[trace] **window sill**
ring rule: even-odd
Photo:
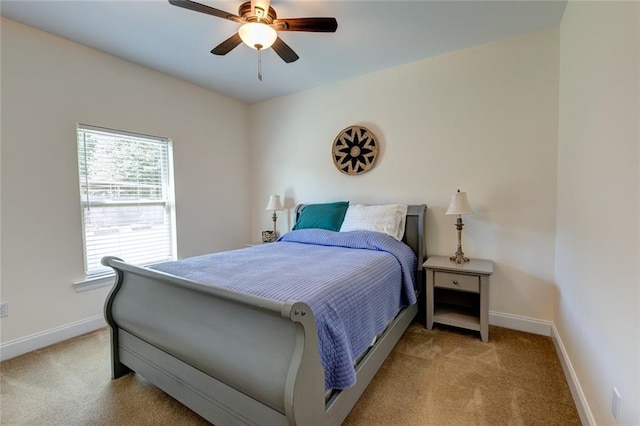
[[[86,278],[85,280],[74,282],[73,285],[74,290],[78,293],[97,289],[106,287],[110,287],[114,285],[115,281],[115,274],[107,274],[98,276]]]

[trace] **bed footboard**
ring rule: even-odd
[[[306,304],[292,301],[282,303],[221,288],[207,286],[160,272],[129,265],[114,257],[103,258],[103,264],[116,270],[117,281],[105,303],[105,317],[111,329],[112,359],[112,377],[116,378],[133,370],[148,378],[165,391],[213,423],[224,424],[324,424],[324,373],[319,357],[316,324],[311,310]]]

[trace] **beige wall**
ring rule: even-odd
[[[178,256],[182,257],[242,246],[248,239],[249,176],[245,160],[248,155],[246,127],[248,112],[246,105],[168,76],[3,18],[2,23],[2,169],[2,243],[1,300],[9,302],[9,317],[1,319],[2,343],[101,314],[107,288],[75,294],[71,282],[84,278],[75,127],[78,122],[173,138],[177,214]]]
[[[611,412],[612,388],[616,386],[622,397],[620,425],[640,425],[640,275],[638,271],[640,255],[639,198],[640,183],[639,166],[640,77],[639,58],[639,32],[640,8],[637,2],[576,2],[567,5],[561,27],[560,97],[556,274],[559,297],[555,315],[555,324],[564,343],[596,423],[603,425],[616,424]]]
[[[270,227],[270,213],[262,211],[271,192],[286,196],[289,208],[300,202],[321,202],[339,200],[374,203],[394,202],[427,203],[429,207],[427,230],[429,254],[449,255],[456,249],[455,217],[444,215],[451,195],[457,188],[467,192],[476,215],[464,217],[464,250],[469,257],[495,259],[496,267],[491,283],[490,310],[550,321],[553,315],[556,184],[558,97],[558,30],[547,30],[397,67],[344,82],[255,104],[250,107],[253,198],[253,236]],[[361,176],[347,176],[335,170],[331,156],[331,145],[336,135],[344,128],[354,124],[365,125],[376,134],[382,146],[374,169]],[[280,230],[289,229],[291,223],[282,216],[278,223]]]

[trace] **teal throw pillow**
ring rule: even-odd
[[[301,212],[297,221],[292,230],[312,228],[319,228],[334,231],[339,231],[349,205],[348,201],[339,202],[320,204],[313,204],[305,205]]]

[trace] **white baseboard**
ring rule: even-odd
[[[583,425],[590,426],[596,426],[596,422],[591,411],[587,401],[569,357],[555,324],[552,324],[552,338],[573,398],[577,410]]]
[[[0,345],[0,361],[6,360],[65,340],[94,331],[107,325],[103,315],[97,315],[97,316],[48,330],[32,335],[10,341]]]
[[[527,332],[540,335],[548,336],[552,336],[552,322],[521,316],[491,311],[489,313],[489,324],[506,328]]]
[[[29,336],[4,343],[0,347],[0,361],[6,360],[77,336],[99,329],[107,325],[102,314],[97,316],[62,326]],[[489,324],[551,337],[551,322],[534,319],[515,315],[496,312],[489,312]]]

